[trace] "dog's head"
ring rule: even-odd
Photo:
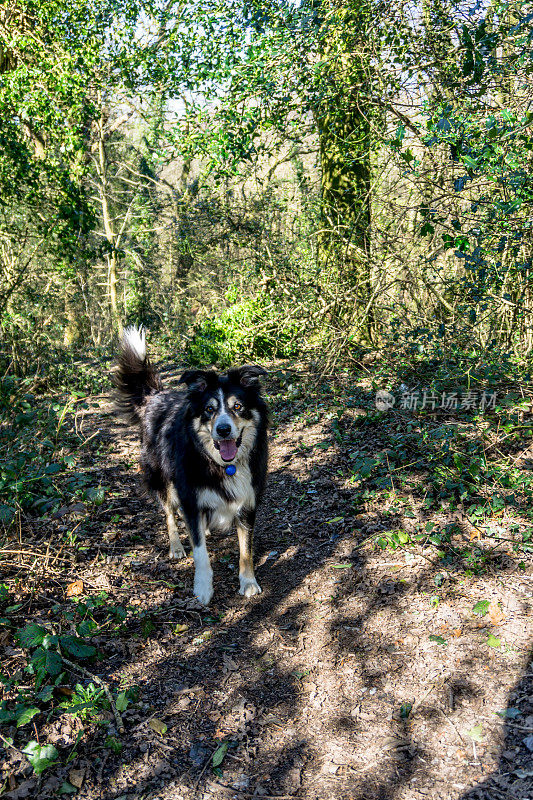
[[[250,451],[255,441],[258,424],[265,415],[266,407],[261,395],[259,376],[267,374],[266,370],[256,365],[249,365],[222,373],[212,371],[193,370],[185,372],[181,377],[181,381],[187,385],[190,406],[193,419],[193,426],[203,446],[210,457],[218,464],[223,466],[242,460]]]

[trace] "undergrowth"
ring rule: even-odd
[[[18,647],[16,658],[0,674],[0,737],[5,748],[18,750],[26,756],[36,776],[59,762],[67,764],[77,757],[77,747],[85,734],[85,725],[109,727],[112,708],[118,721],[121,713],[138,696],[135,687],[113,694],[88,668],[99,661],[99,655],[90,638],[105,631],[108,636],[123,630],[127,613],[126,609],[108,602],[108,596],[103,592],[95,597],[72,598],[68,607],[57,602],[50,610],[46,621],[24,623],[26,619],[24,603],[14,603],[6,584],[0,584],[0,634],[12,636]],[[40,743],[36,725],[47,726],[67,716],[77,722],[78,732],[70,752],[61,754],[52,743]],[[65,781],[58,793],[69,794],[75,789]],[[107,745],[114,750],[114,737],[110,736]]]
[[[102,497],[102,488],[89,486],[90,480],[81,472],[75,469],[75,454],[83,445],[83,437],[78,437],[72,429],[71,418],[76,408],[87,407],[84,395],[80,392],[73,392],[66,398],[41,398],[28,389],[34,382],[7,376],[0,381],[0,525],[6,526],[13,522],[17,514],[40,516],[53,512],[63,502],[79,499],[98,504]]]
[[[372,355],[369,366],[363,364],[355,377],[350,370],[341,370],[315,385],[313,394],[294,370],[279,379],[275,402],[290,394],[295,412],[305,421],[327,420],[331,436],[314,446],[326,451],[334,445],[344,457],[345,467],[337,475],[349,487],[353,513],[379,507],[383,521],[382,530],[371,538],[377,548],[423,549],[448,574],[477,575],[498,566],[504,554],[528,560],[533,549],[533,479],[529,449],[533,436],[532,393],[524,366],[510,360],[495,358],[489,362],[458,352],[444,362],[419,354],[409,357],[400,349]],[[386,412],[376,409],[376,391],[388,390],[394,399],[394,406]],[[458,407],[440,407],[456,395]],[[343,516],[331,522],[343,526]],[[434,399],[423,408],[424,397]],[[465,407],[461,407],[461,398],[466,398]],[[410,398],[402,408],[402,398]]]

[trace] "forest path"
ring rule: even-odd
[[[317,415],[285,403],[276,409],[267,490],[259,512],[256,533],[257,577],[264,593],[248,601],[238,595],[238,560],[236,535],[211,534],[208,544],[213,562],[215,595],[208,610],[192,597],[193,563],[190,557],[176,564],[168,562],[164,516],[155,500],[142,496],[137,468],[138,436],[113,416],[109,398],[102,398],[77,416],[77,430],[94,444],[86,469],[93,485],[105,487],[105,502],[84,518],[76,562],[62,582],[83,581],[83,591],[129,609],[127,634],[98,635],[99,673],[112,687],[139,686],[139,700],[124,711],[125,732],[120,753],[104,748],[98,730],[80,745],[77,765],[86,777],[76,797],[97,800],[279,797],[367,800],[390,798],[530,798],[531,770],[523,742],[533,730],[533,704],[524,683],[528,642],[527,617],[531,606],[523,572],[510,560],[507,570],[440,583],[438,558],[419,548],[379,549],[372,540],[379,532],[410,528],[414,519],[377,508],[355,506],[349,474],[350,451],[375,452],[381,443],[355,427],[347,450],[327,409]],[[502,614],[480,619],[471,610],[483,598]],[[517,714],[506,722],[494,712],[505,710],[510,702]],[[498,649],[486,645],[490,632],[507,645]],[[47,797],[54,784],[43,784],[39,796]],[[216,751],[221,762],[215,773],[211,765]],[[57,525],[73,527],[67,513]]]

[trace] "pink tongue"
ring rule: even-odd
[[[234,459],[237,453],[237,448],[235,440],[219,440],[220,453],[221,457],[225,461],[230,461]]]

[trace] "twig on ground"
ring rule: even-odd
[[[456,726],[452,721],[445,713],[440,707],[438,710],[452,727],[461,741],[463,745],[467,746],[468,744]],[[474,749],[475,758],[477,758],[476,754]]]
[[[209,765],[212,761],[213,754],[215,751],[214,749],[210,754],[205,763],[195,783],[193,788],[193,792],[197,791],[199,784],[207,769]]]
[[[37,558],[46,559],[48,553],[39,553],[32,551],[24,549],[10,550],[12,549],[1,548],[0,553],[3,555],[24,555]],[[61,561],[68,563],[71,561],[67,558],[62,558]]]
[[[19,753],[25,755],[22,750],[21,750],[14,745],[6,738],[1,734],[0,733],[0,738],[4,743],[7,747],[9,747]]]
[[[113,700],[111,692],[107,684],[100,678],[96,675],[90,672],[85,668],[77,664],[62,656],[62,659],[64,663],[71,667],[72,670],[79,672],[92,680],[102,687],[110,704],[115,720],[117,731],[122,734],[125,730],[124,724],[121,715],[116,706]]]

